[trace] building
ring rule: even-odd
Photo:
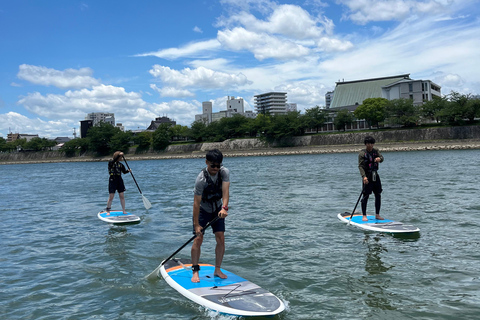
[[[163,117],[157,117],[153,122],[152,120],[150,126],[145,130],[148,131],[154,131],[158,128],[159,128],[161,124],[166,123],[170,124],[173,126],[177,125],[176,124],[176,121],[172,120],[169,118],[165,116],[161,116]]]
[[[325,107],[326,109],[330,108],[331,103],[333,99],[334,93],[334,91],[330,91],[325,94]]]
[[[93,126],[93,120],[84,120],[80,121],[80,138],[86,138],[87,134],[89,128]]]
[[[232,96],[228,96],[226,103],[226,110],[220,111],[213,114],[212,102],[208,101],[202,103],[202,114],[195,115],[195,121],[201,120],[208,124],[226,117],[232,117],[237,114],[250,118],[255,118],[256,115],[251,111],[244,111],[244,98],[236,98]]]
[[[254,96],[255,100],[255,106],[257,114],[268,114],[272,115],[285,114],[287,113],[287,93],[281,92],[267,92],[269,93],[260,94]]]
[[[425,101],[431,101],[434,96],[441,97],[441,87],[429,80],[414,80],[410,78],[410,74],[403,74],[394,76],[359,80],[353,81],[337,81],[330,107],[335,108],[350,106],[361,105],[366,98],[385,98],[389,100],[400,99],[412,99],[415,105],[420,105]]]
[[[21,139],[26,139],[27,142],[31,141],[33,138],[37,138],[39,137],[38,134],[28,134],[12,133],[8,133],[6,142],[12,142]]]
[[[115,127],[119,128],[121,131],[125,132],[125,127],[121,124],[123,123],[116,123]]]
[[[92,120],[93,122],[93,126],[97,126],[100,122],[103,122],[111,124],[113,126],[115,126],[115,118],[114,113],[108,113],[99,112],[95,113],[90,113],[86,116],[85,120]]]

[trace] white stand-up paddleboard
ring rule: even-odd
[[[419,232],[420,229],[412,225],[408,225],[401,222],[390,220],[379,220],[375,219],[375,216],[367,215],[368,221],[362,221],[362,213],[356,213],[355,212],[350,222],[351,213],[347,212],[339,213],[337,217],[343,222],[354,226],[364,230],[396,234],[415,233]]]
[[[140,223],[141,219],[137,216],[131,213],[124,214],[122,210],[111,210],[109,213],[103,210],[97,214],[98,218],[103,221],[109,223],[116,225],[136,224]]]
[[[168,284],[182,295],[204,307],[217,312],[229,315],[240,316],[272,316],[282,312],[285,308],[284,303],[278,298],[270,292],[247,280],[223,269],[222,272],[229,277],[225,280],[214,276],[214,266],[207,264],[200,264],[200,269],[199,273],[200,279],[199,283],[192,283],[191,260],[185,259],[172,259],[163,264],[160,269],[161,274]]]

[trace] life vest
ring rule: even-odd
[[[364,156],[364,169],[366,172],[366,173],[370,174],[374,171],[377,171],[379,167],[378,162],[374,162],[375,158],[379,157],[378,153],[374,148],[371,152],[365,151]]]
[[[222,199],[222,186],[221,169],[218,173],[218,176],[216,182],[214,183],[210,175],[207,170],[207,168],[202,169],[204,176],[206,180],[208,185],[205,187],[202,196],[202,201],[205,202],[214,203],[217,201]]]
[[[110,175],[117,176],[121,176],[121,174],[123,170],[123,166],[121,163],[113,161],[111,161],[109,162],[108,169]]]

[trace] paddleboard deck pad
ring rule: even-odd
[[[350,222],[351,213],[347,212],[339,213],[337,217],[343,222],[354,226],[364,230],[396,234],[399,233],[415,233],[420,231],[420,229],[412,225],[404,224],[404,223],[386,219],[384,220],[379,220],[375,219],[375,216],[367,215],[368,221],[362,221],[362,213],[356,213],[355,212]]]
[[[172,259],[163,264],[160,270],[162,276],[170,286],[187,298],[211,310],[229,315],[240,316],[272,316],[282,312],[285,308],[284,303],[272,293],[245,279],[228,271],[221,269],[228,278],[224,279],[214,276],[214,266],[209,264],[200,264],[200,272],[199,270],[200,283],[192,283],[191,259]]]
[[[102,211],[98,213],[98,218],[103,221],[109,223],[117,225],[136,224],[140,223],[141,219],[137,216],[131,213],[124,214],[123,211],[119,210],[112,210],[109,212],[102,210]]]

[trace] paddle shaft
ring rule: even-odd
[[[352,212],[350,218],[350,222],[352,218],[357,207],[363,193],[364,189],[363,180],[362,183],[362,190],[357,201],[355,206]]]
[[[130,174],[131,174],[134,181],[141,195],[142,193],[142,192],[132,172],[130,170]],[[124,156],[123,157],[123,158],[128,169],[131,170]]]
[[[160,264],[162,265],[164,264],[172,258],[179,252],[187,245],[197,237],[197,235],[195,234],[184,244],[177,250],[171,255]],[[219,218],[219,216],[216,216],[215,218],[208,222],[205,226],[202,231],[204,231],[212,224],[216,222]]]

